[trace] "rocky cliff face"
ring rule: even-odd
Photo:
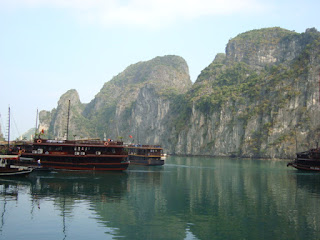
[[[320,115],[319,93],[320,49],[320,33],[315,29],[309,29],[304,33],[300,34],[280,28],[269,28],[246,32],[230,40],[226,48],[226,53],[218,54],[210,65],[202,71],[196,82],[192,85],[189,77],[187,64],[182,58],[175,56],[158,57],[149,61],[134,64],[105,84],[93,100],[87,104],[80,103],[78,95],[75,90],[71,90],[61,97],[57,108],[49,112],[41,111],[40,118],[41,125],[47,129],[51,137],[64,137],[68,99],[71,99],[71,132],[68,136],[108,138],[139,142],[143,144],[162,144],[167,153],[176,154],[278,158],[292,158],[296,151],[301,151],[315,145],[320,133],[320,126],[317,120]],[[128,139],[131,134],[134,139]]]
[[[184,94],[192,85],[189,75],[188,66],[183,58],[175,56],[165,56],[163,57],[157,57],[147,62],[142,62],[129,66],[126,70],[104,85],[100,92],[92,102],[88,104],[84,112],[86,117],[98,123],[103,123],[100,129],[105,135],[114,138],[123,138],[123,140],[128,141],[128,136],[132,135],[135,141],[147,144],[160,144],[162,137],[167,135],[166,128],[164,122],[168,117],[167,115],[171,104],[176,95]]]
[[[293,158],[296,151],[301,151],[316,145],[319,133],[319,124],[317,120],[320,113],[319,100],[319,72],[320,34],[314,29],[308,29],[306,33],[300,34],[277,28],[251,31],[240,35],[229,41],[224,58],[221,53],[201,74],[189,93],[188,100],[192,102],[188,125],[191,127],[178,133],[178,141],[171,151],[177,154],[198,154],[228,156],[279,158]]]
[[[272,64],[277,64],[290,61],[299,55],[304,48],[301,40],[295,32],[293,32],[279,28],[269,28],[267,29],[250,31],[239,35],[230,41],[229,42],[226,48],[226,60],[229,65],[236,62],[244,62],[249,65],[256,68]]]
[[[0,141],[4,141],[6,139],[4,139],[1,127],[1,124],[0,127]]]
[[[68,119],[69,99],[70,100],[69,123],[69,139],[73,139],[76,135],[79,137],[86,136],[87,132],[86,125],[88,124],[86,120],[82,117],[82,113],[85,105],[81,103],[78,93],[76,90],[73,89],[68,91],[60,97],[57,108],[50,111],[40,111],[39,116],[39,131],[44,130],[47,137],[51,138],[60,139],[65,139],[67,131]],[[84,127],[81,126],[83,123]]]
[[[135,141],[139,141],[145,144],[160,143],[160,137],[165,131],[165,127],[162,123],[166,117],[168,110],[173,98],[177,95],[184,94],[192,85],[189,75],[188,66],[183,58],[176,56],[166,56],[162,57],[158,57],[146,62],[141,62],[131,65],[121,73],[108,82],[105,83],[101,90],[91,102],[85,105],[80,103],[78,95],[75,90],[71,90],[62,96],[58,103],[58,108],[50,112],[40,112],[40,120],[42,127],[46,128],[52,137],[64,137],[66,126],[67,107],[68,99],[71,99],[71,117],[70,122],[71,130],[69,136],[77,135],[79,137],[93,137],[119,139],[126,141],[132,140],[127,136],[132,135]]]

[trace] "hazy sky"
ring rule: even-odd
[[[11,109],[11,139],[25,132],[35,126],[37,108],[41,110],[51,110],[56,107],[60,96],[70,89],[76,89],[83,103],[90,102],[106,82],[110,80],[130,65],[142,61],[147,61],[157,56],[178,55],[184,58],[188,63],[191,79],[193,83],[202,70],[211,63],[217,53],[224,52],[229,39],[250,30],[276,26],[301,33],[308,28],[314,27],[320,30],[319,10],[320,0],[270,0],[266,1],[256,0],[123,0],[0,0],[0,122],[4,135],[7,125],[8,105]]]

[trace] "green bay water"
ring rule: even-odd
[[[47,173],[33,173],[25,178],[0,179],[0,239],[10,240],[25,239],[39,240],[60,239],[169,239],[237,239],[320,239],[320,174],[300,171],[285,167],[288,161],[226,158],[192,157],[177,157],[169,156],[164,166],[151,167],[131,166],[124,172],[91,172],[59,171]]]

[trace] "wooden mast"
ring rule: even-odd
[[[37,108],[36,119],[35,131],[34,140],[37,136],[35,135],[37,135],[38,121],[38,110]]]
[[[8,112],[8,123],[7,134],[8,140],[7,138],[8,142],[8,152],[9,154],[10,144],[10,107],[9,105]]]

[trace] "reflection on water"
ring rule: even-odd
[[[168,157],[166,165],[154,167],[130,166],[129,170],[122,173],[72,172],[32,173],[28,178],[10,179],[0,179],[0,239],[118,239],[243,239],[318,239],[319,234],[320,212],[320,174],[299,171],[286,167],[286,161],[278,161],[243,159],[188,157]]]
[[[316,197],[320,197],[320,175],[316,173],[310,172],[304,172],[302,171],[292,176],[297,185],[299,189],[304,189],[313,194],[315,198]]]

